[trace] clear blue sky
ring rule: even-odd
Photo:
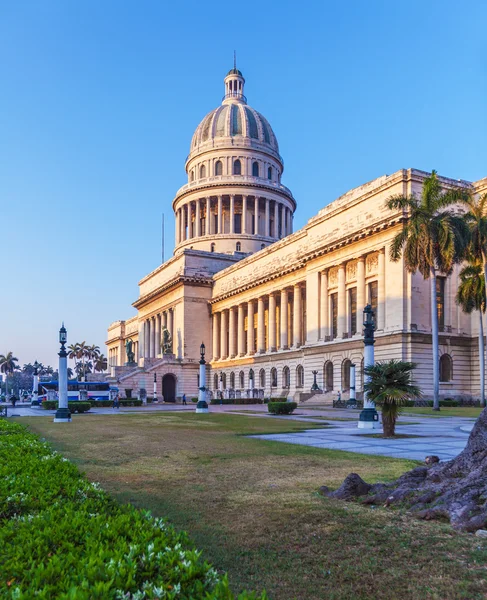
[[[270,0],[266,2],[136,1],[4,0],[0,2],[0,183],[1,201],[0,240],[4,255],[0,278],[0,353],[12,350],[22,363],[38,359],[56,366],[60,321],[65,320],[70,342],[85,340],[103,347],[108,323],[135,315],[131,304],[138,296],[137,281],[160,264],[160,215],[166,213],[166,257],[172,253],[174,224],[170,205],[177,189],[186,182],[184,162],[193,132],[203,116],[221,102],[224,75],[232,65],[234,48],[245,79],[248,102],[267,117],[276,132],[285,164],[283,180],[299,202],[294,224],[298,229],[323,206],[348,190],[378,176],[404,168],[437,169],[442,175],[470,180],[487,176],[487,35],[487,4],[482,0],[299,2]]]

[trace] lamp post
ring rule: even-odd
[[[156,373],[154,373],[153,388],[153,403],[157,403],[157,377]]]
[[[59,332],[59,340],[61,347],[59,354],[59,365],[58,388],[59,399],[58,404],[58,408],[55,415],[54,422],[71,422],[71,414],[68,405],[68,387],[67,364],[67,353],[64,345],[67,343],[67,332],[63,322],[63,324]]]
[[[364,313],[364,373],[366,368],[374,365],[374,347],[375,341],[374,337],[375,321],[375,315],[370,304],[365,306],[363,313]],[[379,418],[374,402],[369,400],[364,390],[364,408],[361,412],[359,417],[358,428],[369,429],[374,429],[379,427]],[[369,377],[364,374],[364,379],[364,383],[368,381]]]
[[[356,369],[355,364],[350,364],[350,390],[349,399],[347,405],[351,408],[356,408]]]
[[[31,407],[34,406],[39,406],[38,393],[38,371],[39,365],[37,361],[36,360],[34,364],[33,383],[32,398],[31,403]]]
[[[220,401],[220,405],[224,404],[223,403],[222,401],[223,399],[223,372],[220,372],[219,381],[219,387]]]
[[[314,379],[313,383],[311,387],[311,391],[320,391],[320,389],[317,383],[317,376],[318,372],[317,370],[313,370],[312,372]]]
[[[208,404],[206,400],[206,371],[205,350],[205,346],[203,342],[200,346],[199,377],[199,383],[200,383],[198,395],[198,401],[196,407],[196,413],[208,413],[209,411]]]

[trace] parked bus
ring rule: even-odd
[[[77,380],[68,380],[68,401],[99,400],[110,400],[110,384],[106,382],[80,382]],[[58,380],[52,380],[50,381],[40,381],[38,387],[39,401],[48,400],[56,400],[58,396]]]

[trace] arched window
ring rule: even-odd
[[[282,387],[286,389],[290,388],[290,372],[289,367],[285,366],[283,369],[282,374]]]
[[[235,389],[235,374],[236,373],[232,372],[230,374],[230,387],[231,389]]]
[[[451,356],[448,354],[444,354],[440,357],[439,368],[439,382],[450,382],[453,378],[453,362]]]
[[[206,176],[206,169],[205,165],[202,165],[200,168],[200,178],[205,178]]]
[[[333,364],[331,361],[327,361],[324,366],[324,384],[325,392],[333,391],[334,387],[334,379]]]
[[[296,388],[300,388],[304,387],[304,369],[302,365],[298,365],[297,369],[296,370]]]
[[[236,244],[236,250],[237,252],[241,252],[241,244],[242,243],[238,242]]]
[[[259,165],[257,161],[254,161],[252,165],[252,175],[256,177],[260,176],[259,175]]]
[[[351,362],[349,359],[345,359],[342,364],[342,391],[348,391],[350,388],[350,372]]]
[[[242,371],[240,371],[239,376],[239,387],[241,390],[245,389],[245,381],[244,372]]]
[[[250,369],[249,374],[249,388],[252,389],[255,387],[255,382],[254,373],[253,369]]]
[[[266,382],[265,369],[261,369],[259,373],[259,382],[260,388],[265,389]]]
[[[273,179],[272,178],[272,167],[268,167],[267,175],[269,180]]]
[[[215,373],[214,376],[214,389],[216,392],[219,388],[218,383],[218,374]]]
[[[241,163],[239,159],[238,159],[234,161],[233,166],[233,174],[236,175],[241,175]]]
[[[219,159],[215,164],[215,175],[217,176],[221,176],[223,173],[223,168],[222,163]]]
[[[214,252],[215,250],[215,243],[211,243],[211,252]]]
[[[192,170],[190,174],[190,181],[193,182],[195,177],[194,174],[194,170]]]
[[[277,369],[272,367],[270,375],[271,377],[271,386],[272,388],[276,388],[278,384],[277,377]]]
[[[227,386],[226,373],[223,373],[222,376],[223,389],[227,389]]]

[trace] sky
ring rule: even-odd
[[[0,276],[0,354],[11,350],[22,364],[37,360],[57,366],[58,331],[63,320],[68,330],[68,343],[85,341],[103,347],[109,323],[136,315],[132,303],[138,298],[138,281],[161,263],[161,214],[165,215],[165,257],[171,256],[174,243],[174,221],[171,204],[177,190],[187,182],[184,165],[193,132],[206,113],[221,104],[224,74],[233,66],[233,51],[246,80],[245,92],[250,105],[266,116],[277,136],[285,165],[282,181],[296,198],[295,231],[332,200],[358,185],[402,168],[435,169],[444,176],[474,181],[487,176],[487,4],[483,0],[307,1],[278,0],[235,2],[100,0],[0,0],[0,241],[4,254]]]

